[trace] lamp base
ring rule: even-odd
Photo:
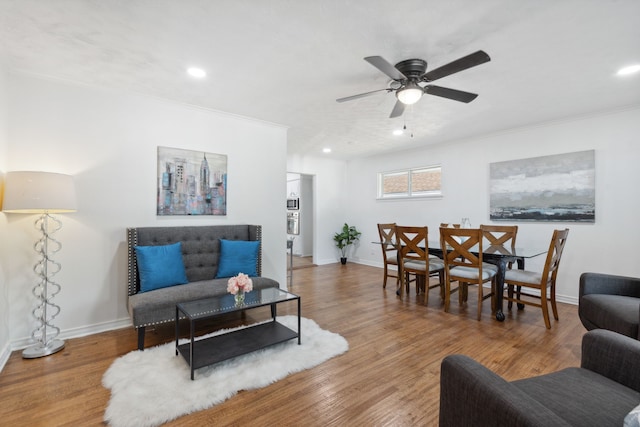
[[[29,359],[42,357],[50,355],[55,353],[63,349],[65,345],[65,341],[54,339],[46,345],[39,343],[31,346],[25,349],[22,354],[23,358]]]

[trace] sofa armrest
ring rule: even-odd
[[[568,424],[547,408],[527,395],[518,388],[472,359],[463,355],[449,355],[443,360],[441,366],[440,414],[439,427],[469,426],[480,427],[521,426],[525,427],[538,426],[568,426]]]
[[[607,274],[595,273],[587,272],[580,275],[579,297],[590,294],[599,294],[618,295],[640,297],[640,278],[626,277]]]
[[[583,336],[582,347],[581,367],[595,372],[636,391],[640,392],[640,341],[608,330],[597,329],[588,332]]]

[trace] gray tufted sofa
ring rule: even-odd
[[[127,229],[128,263],[128,310],[134,326],[138,331],[138,349],[144,350],[145,327],[175,321],[177,303],[226,294],[227,278],[214,279],[217,271],[220,252],[220,244],[219,239],[261,241],[261,225],[216,225],[210,226],[145,227]],[[186,273],[189,283],[140,293],[140,284],[136,256],[135,246],[147,246],[171,244],[181,242],[183,259]],[[279,282],[265,277],[252,277],[253,285],[255,290],[279,286]],[[257,274],[261,276],[261,267],[262,249],[260,245],[257,263]]]

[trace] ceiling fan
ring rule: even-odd
[[[365,57],[364,59],[392,79],[388,88],[376,90],[347,97],[337,99],[336,102],[344,102],[372,95],[383,91],[396,93],[397,101],[391,113],[390,118],[402,116],[406,105],[416,104],[424,93],[467,103],[475,99],[478,95],[476,94],[429,84],[430,82],[481,64],[490,61],[489,55],[483,51],[479,50],[426,73],[427,62],[421,59],[410,59],[399,62],[394,66],[382,57],[378,56]],[[428,83],[423,86],[419,83]]]

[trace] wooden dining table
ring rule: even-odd
[[[525,260],[548,253],[546,248],[529,247],[525,248],[496,245],[491,246],[483,247],[483,261],[496,265],[498,267],[496,277],[496,309],[495,318],[499,321],[504,321],[505,317],[503,310],[503,294],[505,274],[509,263],[516,263],[518,269],[525,269]],[[428,250],[429,254],[443,258],[443,251],[440,241],[428,241]],[[473,246],[469,251],[478,256],[478,248]]]

